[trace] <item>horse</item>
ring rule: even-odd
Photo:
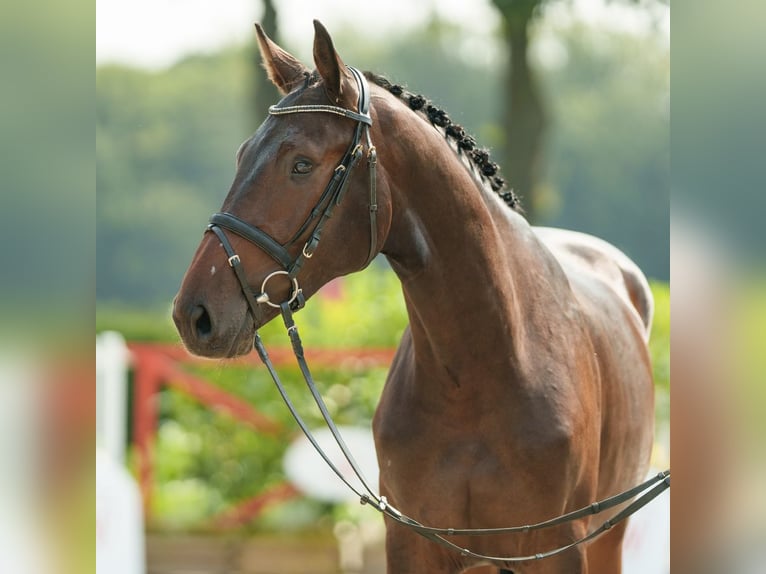
[[[380,471],[379,487],[386,500],[422,523],[481,528],[533,523],[560,515],[631,487],[646,476],[653,442],[654,389],[647,346],[654,304],[646,278],[629,258],[607,242],[583,233],[531,226],[487,151],[430,101],[380,76],[345,66],[323,24],[314,21],[313,71],[283,49],[255,25],[265,70],[283,97],[255,133],[238,148],[235,177],[219,213],[213,216],[174,299],[173,318],[185,347],[192,353],[216,359],[249,353],[257,329],[291,307],[296,309],[333,278],[364,270],[378,254],[383,254],[400,280],[409,320],[391,366],[372,424]],[[470,554],[438,545],[387,517],[385,541],[388,573],[464,572],[477,567],[516,573],[614,574],[621,572],[621,549],[626,523],[621,522],[593,541],[539,561],[503,562],[476,557],[544,552],[586,536],[593,521],[589,516],[545,530],[471,538],[455,534],[455,544],[473,549]]]

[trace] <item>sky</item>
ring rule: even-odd
[[[246,42],[254,36],[253,23],[261,19],[262,8],[260,0],[96,0],[97,49],[96,63],[123,62],[150,68],[163,68],[188,53],[212,51],[224,46]],[[461,22],[475,31],[487,33],[497,21],[489,0],[475,0],[470,3],[459,0],[388,0],[384,3],[362,3],[349,0],[318,0],[310,3],[303,0],[277,0],[280,34],[290,46],[306,43],[302,38],[313,38],[313,18],[319,19],[330,31],[351,23],[375,34],[381,35],[401,27],[411,28],[426,21],[433,9],[449,21]]]
[[[262,6],[259,0],[96,0],[96,64],[115,62],[152,69],[163,69],[190,53],[215,51],[228,45],[245,43],[253,38],[253,24],[262,17]],[[355,0],[276,0],[280,33],[285,42],[291,46],[309,45],[313,36],[313,18],[321,20],[332,34],[333,30],[353,24],[371,35],[382,36],[396,31],[419,26],[435,13],[445,20],[459,24],[466,32],[477,38],[489,37],[498,25],[498,18],[489,0],[388,0],[374,3]],[[641,33],[646,26],[646,14],[618,3],[608,4],[603,0],[574,0],[575,8],[554,7],[549,14],[552,19],[565,20],[573,17],[589,23]],[[669,35],[669,11],[662,8],[660,17]]]

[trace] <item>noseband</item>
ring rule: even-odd
[[[229,264],[234,270],[254,319],[258,316],[257,305],[263,303],[276,308],[283,306],[271,301],[266,291],[267,281],[278,275],[285,275],[291,282],[291,292],[286,302],[293,311],[305,306],[305,298],[298,284],[297,275],[303,264],[313,256],[319,243],[324,226],[345,194],[351,173],[364,154],[363,134],[367,144],[367,160],[370,177],[369,208],[370,226],[370,245],[365,267],[375,257],[377,244],[377,204],[376,181],[377,152],[371,141],[370,91],[366,78],[358,69],[348,67],[358,86],[358,112],[331,105],[320,105],[270,106],[269,115],[277,116],[298,113],[330,113],[351,119],[357,122],[351,142],[341,161],[334,170],[333,175],[310,214],[288,242],[281,244],[260,228],[250,224],[230,213],[216,213],[211,216],[206,230],[215,233],[227,255]],[[268,274],[257,293],[249,286],[239,257],[225,234],[224,229],[234,233],[260,248],[284,269]],[[310,234],[298,255],[293,258],[288,249],[298,242],[310,229]]]

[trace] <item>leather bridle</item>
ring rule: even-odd
[[[362,136],[366,139],[368,168],[370,176],[369,197],[370,245],[365,266],[369,264],[377,253],[377,203],[376,178],[377,152],[372,143],[369,130],[372,125],[370,113],[370,91],[366,78],[358,69],[347,67],[358,85],[358,112],[331,105],[320,105],[270,106],[269,115],[278,116],[299,113],[331,113],[357,121],[353,134],[352,141],[315,206],[306,219],[288,242],[281,244],[261,229],[229,213],[216,213],[211,216],[207,229],[217,235],[228,257],[229,265],[233,268],[254,318],[258,316],[257,305],[264,303],[277,309],[281,306],[271,301],[266,291],[267,281],[278,275],[284,275],[290,280],[292,290],[287,301],[293,311],[305,306],[305,299],[298,283],[297,276],[304,263],[313,256],[319,243],[324,226],[344,197],[352,171],[364,154]],[[284,269],[272,273],[265,278],[258,293],[250,288],[243,270],[240,257],[236,254],[223,229],[234,233],[259,247]],[[310,229],[310,234],[298,255],[293,258],[288,249],[298,242]]]
[[[348,67],[357,84],[359,92],[358,112],[335,106],[321,105],[271,106],[268,113],[275,116],[298,113],[331,113],[357,121],[351,143],[319,200],[305,221],[287,243],[281,244],[262,230],[229,213],[217,213],[211,216],[207,230],[215,233],[227,255],[255,320],[258,304],[266,304],[280,309],[302,375],[313,398],[343,455],[363,488],[353,485],[320,446],[289,397],[257,331],[254,337],[254,346],[290,412],[306,437],[328,466],[364,504],[368,504],[394,521],[441,545],[467,556],[504,566],[520,562],[534,561],[553,556],[594,539],[650,502],[670,486],[670,470],[665,471],[626,491],[555,518],[534,524],[502,528],[466,529],[427,526],[407,516],[393,506],[370,486],[339,432],[316,386],[306,361],[301,340],[291,313],[305,305],[305,299],[297,281],[297,275],[303,264],[312,257],[320,240],[323,227],[343,197],[352,171],[363,155],[362,135],[366,138],[368,167],[370,175],[370,247],[365,267],[376,255],[377,244],[376,151],[370,139],[370,90],[364,75],[354,68]],[[585,536],[558,548],[526,556],[510,557],[484,555],[456,545],[444,536],[479,536],[522,533],[549,528],[600,513],[634,499],[612,518]],[[224,229],[237,234],[260,248],[284,268],[268,275],[257,292],[249,286],[239,258],[225,234]],[[276,275],[285,275],[292,282],[292,290],[287,300],[277,304],[271,301],[266,291],[267,282]],[[310,234],[297,257],[292,257],[288,249],[310,230]]]

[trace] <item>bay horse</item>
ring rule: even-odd
[[[362,74],[342,62],[326,29],[315,20],[314,71],[278,46],[256,25],[257,37],[268,76],[284,96],[252,137],[237,152],[235,177],[220,213],[213,216],[174,300],[173,317],[183,342],[192,353],[217,359],[249,353],[257,329],[289,307],[296,308],[333,278],[362,270],[381,252],[400,279],[409,320],[392,365],[372,423],[380,470],[379,487],[390,503],[425,524],[486,528],[533,523],[576,509],[636,485],[647,473],[653,438],[654,393],[647,344],[654,303],[646,280],[638,267],[612,245],[583,233],[531,227],[486,151],[428,100],[371,73]],[[386,517],[386,554],[389,573],[463,572],[488,562],[435,544]],[[504,573],[619,574],[625,521],[592,542],[539,561],[490,564]],[[587,535],[592,520],[586,517],[551,529],[468,539],[455,535],[456,544],[488,555],[528,555],[566,544]]]

